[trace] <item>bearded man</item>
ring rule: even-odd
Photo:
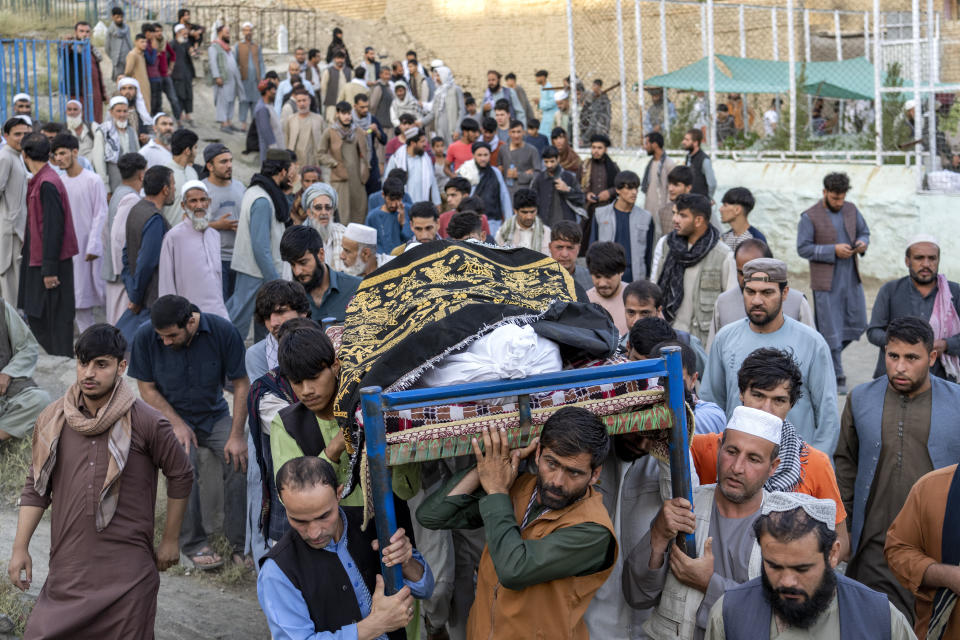
[[[136,396],[124,381],[127,344],[118,329],[106,324],[96,324],[86,330],[75,345],[77,380],[60,399],[49,405],[37,419],[31,463],[21,497],[19,519],[8,571],[13,584],[24,591],[32,585],[32,566],[28,545],[46,509],[52,505],[50,572],[27,624],[25,637],[152,637],[159,580],[158,572],[179,562],[178,535],[193,481],[193,470],[167,419]],[[154,549],[155,507],[158,468],[166,478],[167,495],[166,520],[160,544]]]
[[[907,620],[882,594],[836,572],[840,546],[834,524],[835,505],[833,501],[796,493],[774,492],[764,500],[760,516],[753,524],[753,532],[759,544],[763,561],[760,577],[728,590],[711,610],[706,640],[762,640],[775,637],[806,638],[886,638],[904,640],[915,638]]]
[[[291,265],[293,277],[306,289],[310,302],[311,317],[318,322],[322,322],[325,318],[332,317],[338,322],[344,322],[346,308],[360,284],[362,278],[332,269],[325,260],[325,253],[323,241],[317,229],[304,225],[289,227],[284,233],[280,245],[280,253],[283,260]]]
[[[367,210],[367,197],[365,185],[369,176],[370,166],[370,151],[367,145],[367,137],[353,118],[353,106],[345,100],[337,103],[332,125],[322,133],[319,151],[321,164],[330,168],[330,184],[337,191],[342,222],[347,222],[364,220]]]
[[[187,181],[181,191],[181,204],[183,219],[164,236],[161,248],[159,266],[159,296],[173,294],[187,298],[203,312],[229,319],[223,297],[219,232],[209,225],[208,212],[211,200],[206,185],[199,181]]]
[[[353,276],[365,277],[390,260],[392,256],[377,253],[377,230],[371,227],[354,223],[349,223],[342,239],[340,258],[343,264],[344,272]]]
[[[476,437],[471,443],[478,464],[455,475],[417,509],[417,520],[429,529],[485,528],[487,542],[480,560],[475,600],[468,620],[468,638],[501,637],[507,628],[511,637],[583,638],[588,635],[583,616],[592,598],[611,573],[618,551],[613,526],[600,494],[593,488],[611,446],[607,430],[596,416],[582,408],[564,406],[545,422],[540,437],[532,440],[525,448],[510,450],[505,432],[483,429],[483,453]],[[519,461],[536,451],[536,473],[518,474]]]

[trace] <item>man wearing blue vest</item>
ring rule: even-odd
[[[851,527],[851,559],[845,575],[889,596],[891,601],[912,621],[914,608],[914,596],[898,582],[888,567],[883,554],[886,532],[903,506],[912,487],[925,473],[956,463],[960,456],[960,385],[929,375],[939,353],[933,348],[934,334],[928,322],[921,318],[909,316],[892,320],[886,330],[885,356],[886,376],[856,387],[849,395],[841,419],[841,432],[834,456],[837,481]]]
[[[712,608],[705,640],[768,640],[772,638],[845,638],[904,640],[916,638],[904,615],[889,602],[886,596],[836,572],[840,548],[834,528],[836,505],[831,499],[820,499],[804,494],[775,491],[764,498],[760,516],[753,524],[753,531],[760,546],[763,563],[761,576],[728,589]]]

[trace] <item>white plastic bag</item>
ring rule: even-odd
[[[540,337],[530,325],[505,324],[472,343],[466,350],[447,356],[421,378],[423,386],[432,387],[483,381],[524,378],[533,375],[562,371],[562,364],[559,347],[554,341]]]

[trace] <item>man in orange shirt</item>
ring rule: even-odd
[[[754,351],[744,360],[738,373],[738,382],[741,404],[775,415],[784,421],[781,437],[780,465],[763,487],[769,491],[786,491],[803,493],[819,498],[828,498],[837,503],[836,521],[838,525],[846,519],[846,514],[830,459],[826,454],[803,441],[792,424],[786,420],[787,414],[801,395],[802,375],[790,353],[772,348],[762,348]],[[716,482],[716,468],[721,434],[694,435],[691,444],[691,452],[701,485]],[[849,535],[846,527],[837,526],[841,561],[848,558],[850,548]]]

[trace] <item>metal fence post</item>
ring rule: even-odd
[[[771,10],[771,19],[772,41],[772,54],[773,60],[778,61],[779,59],[779,36],[778,31],[777,10],[774,6]]]
[[[869,61],[871,57],[869,25],[870,23],[869,16],[869,12],[865,11],[863,13],[864,48],[864,57]]]
[[[836,59],[839,61],[843,60],[840,20],[840,15],[839,10],[834,10],[833,15],[834,22],[835,36]]]
[[[927,62],[928,74],[928,107],[929,111],[928,130],[928,146],[930,153],[930,158],[928,170],[932,171],[937,169],[936,164],[939,157],[936,142],[936,121],[937,115],[935,97],[935,87],[940,77],[935,76],[936,68],[935,64],[936,54],[936,40],[934,36],[934,17],[933,0],[927,0],[927,24],[928,58]]]
[[[668,73],[668,52],[666,22],[666,5],[665,0],[660,0],[659,8],[660,30],[661,60],[662,74]],[[666,143],[670,138],[670,128],[671,128],[668,90],[665,88],[661,88],[663,116],[662,132]]]
[[[880,11],[879,0],[873,0],[873,13],[874,35],[873,41],[874,51],[874,99],[875,125],[875,166],[881,166],[883,162],[883,108],[881,90],[883,65],[881,44]]]
[[[635,18],[635,24],[637,63],[637,100],[638,100],[641,135],[646,133],[643,129],[644,95],[643,45],[641,7],[640,0],[634,0]]]
[[[787,0],[788,63],[788,78],[790,110],[790,152],[796,152],[796,112],[797,96],[795,60],[796,59],[794,29],[793,0]]]
[[[623,21],[622,8],[622,0],[616,0],[616,10],[618,41],[619,75],[620,84],[621,120],[621,149],[627,149],[627,131],[628,127],[627,106],[627,94],[624,43]]]
[[[669,449],[670,457],[672,496],[684,498],[692,504],[692,490],[687,419],[684,397],[681,356],[679,346],[661,348],[661,353],[668,373],[667,384],[668,403],[674,418],[674,424],[671,432]],[[677,541],[680,546],[685,547],[684,552],[691,557],[696,557],[697,553],[696,539],[693,534],[680,534]],[[712,12],[713,0],[707,0],[708,14]],[[708,21],[712,23],[712,18],[708,15]]]
[[[707,65],[708,73],[708,131],[710,148],[716,151],[717,147],[716,114],[716,110],[717,106],[715,85],[716,81],[715,74],[716,67],[715,62],[714,21],[714,0],[707,0],[706,4],[707,22],[706,26],[708,47]]]
[[[568,40],[568,48],[570,75],[570,99],[571,111],[570,116],[571,120],[572,138],[570,142],[576,150],[579,146],[580,138],[578,100],[577,92],[578,80],[576,72],[572,5],[572,0],[567,0],[566,5]]]
[[[920,89],[921,77],[921,57],[920,34],[919,0],[912,0],[912,40],[913,62],[913,92],[916,105],[914,112],[914,139],[917,140],[917,132],[922,132],[922,124],[924,115],[922,105]],[[919,181],[919,166],[920,162],[918,162],[918,179]],[[922,146],[918,152],[922,153]],[[917,147],[915,144],[914,148],[916,151]]]

